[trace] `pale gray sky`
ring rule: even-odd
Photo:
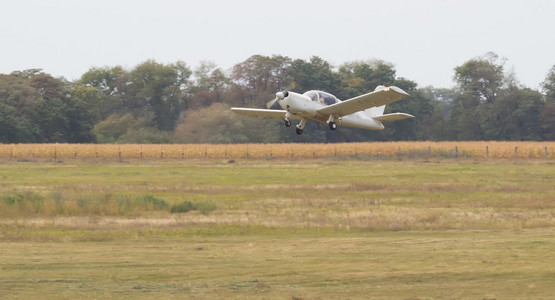
[[[181,59],[194,69],[202,60],[212,61],[225,70],[255,54],[269,55],[276,54],[308,60],[314,54],[337,66],[346,61],[380,59],[394,64],[398,76],[416,81],[420,86],[451,87],[454,68],[473,58],[491,51],[507,59],[505,66],[507,71],[513,70],[522,84],[537,89],[555,62],[555,0],[401,0],[365,1],[287,0],[273,1],[251,0],[209,0],[189,1],[167,0],[3,0],[0,11],[0,74],[32,68],[42,68],[45,72],[72,80],[77,79],[92,66],[99,67],[121,65],[129,69],[149,58],[167,64]]]

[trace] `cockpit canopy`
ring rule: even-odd
[[[312,99],[312,101],[327,105],[331,105],[340,102],[334,95],[325,92],[312,90],[313,91],[308,91],[303,94],[303,95],[307,96]]]

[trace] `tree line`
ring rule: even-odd
[[[332,142],[408,140],[555,140],[555,65],[549,70],[539,91],[524,86],[518,82],[515,74],[505,71],[504,60],[492,52],[471,59],[454,69],[454,89],[419,87],[415,81],[397,76],[394,66],[390,63],[379,60],[348,62],[336,67],[316,56],[306,60],[277,55],[270,56],[254,55],[229,70],[223,70],[214,63],[203,62],[193,70],[182,61],[169,64],[148,60],[127,71],[122,66],[91,68],[76,81],[57,78],[38,69],[15,71],[9,74],[0,74],[0,143],[229,143]],[[349,128],[332,131],[324,125],[308,122],[304,135],[298,136],[280,120],[236,116],[229,108],[235,106],[264,108],[266,102],[272,99],[277,91],[288,90],[299,92],[315,89],[327,91],[344,100],[368,92],[382,84],[399,86],[412,96],[387,106],[386,112],[407,112],[417,118],[388,123],[385,130],[378,132]]]

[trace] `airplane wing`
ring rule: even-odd
[[[414,116],[409,114],[403,113],[390,113],[392,114],[387,114],[379,116],[373,117],[376,120],[383,122],[393,121],[405,119],[410,118],[414,118]]]
[[[394,86],[390,86],[376,91],[355,97],[317,110],[317,112],[326,115],[332,115],[339,117],[347,115],[370,108],[389,104],[398,101],[403,98],[409,96],[409,94],[399,88]]]
[[[285,119],[286,110],[263,109],[243,108],[232,107],[231,110],[239,114],[248,116],[265,117],[269,117],[276,118]],[[290,119],[298,119],[294,116],[291,116]]]

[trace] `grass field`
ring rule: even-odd
[[[505,299],[510,298],[547,299],[555,295],[555,165],[551,160],[382,160],[343,158],[323,158],[306,160],[253,159],[223,160],[128,160],[124,162],[95,160],[66,159],[62,162],[0,160],[0,298],[116,298],[355,299]],[[193,210],[173,214],[171,208],[189,202]]]

